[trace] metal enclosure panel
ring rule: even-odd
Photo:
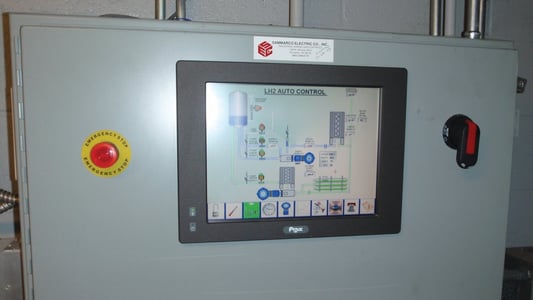
[[[507,43],[482,42],[318,30],[196,24],[183,24],[125,20],[11,16],[12,41],[21,40],[18,56],[16,41],[12,47],[15,80],[18,68],[22,74],[19,87],[15,88],[16,130],[21,142],[17,145],[20,191],[23,202],[26,297],[32,299],[282,299],[500,299],[510,172],[516,74],[516,54]],[[253,61],[253,37],[258,34],[335,39],[335,64],[348,65],[402,67],[409,69],[402,230],[398,235],[196,244],[179,244],[177,230],[175,62],[179,60]],[[98,129],[113,129],[128,138],[132,151],[131,163],[123,174],[111,178],[96,177],[85,169],[80,156],[83,140]],[[444,144],[441,134],[442,126],[450,116],[457,113],[467,114],[482,128],[478,165],[463,171],[455,164],[455,152]]]

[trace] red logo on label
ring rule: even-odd
[[[272,52],[273,45],[266,41],[262,41],[258,46],[258,48],[257,50],[259,55],[264,56],[262,57],[267,57],[272,54],[273,50]]]

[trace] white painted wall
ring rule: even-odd
[[[511,200],[511,205],[509,215],[508,246],[533,246],[533,171],[533,118],[533,35],[528,33],[533,27],[533,3],[529,0],[489,0],[490,4],[487,38],[515,40],[520,54],[520,75],[530,79],[530,85],[525,94],[518,96],[518,107],[520,114],[518,135],[515,139],[515,144]],[[429,0],[404,0],[400,1],[382,0],[305,0],[304,13],[304,26],[308,27],[404,33],[426,35],[429,29]],[[288,0],[188,0],[186,4],[188,18],[197,21],[260,24],[284,26],[288,24]],[[96,16],[110,13],[128,15],[141,18],[154,18],[155,1],[139,0],[114,0],[110,1],[96,0],[0,0],[0,12],[25,12]],[[7,126],[9,112],[2,92],[0,102],[0,188],[11,190],[10,170],[7,137],[8,133]],[[0,214],[0,236],[12,236],[14,232],[13,213]],[[0,90],[5,91],[3,51],[0,51]],[[461,25],[463,1],[457,0],[457,23]],[[167,1],[167,16],[175,11],[175,1]],[[459,25],[456,32],[463,30]]]

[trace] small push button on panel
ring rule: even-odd
[[[119,153],[115,145],[109,142],[102,142],[93,146],[90,152],[91,161],[98,167],[103,168],[107,168],[113,166],[117,162]]]
[[[467,116],[461,114],[457,114],[449,118],[446,122],[443,128],[443,138],[445,143],[451,148],[457,151],[456,158],[457,163],[461,168],[466,169],[476,164],[478,156],[480,133],[479,126]]]

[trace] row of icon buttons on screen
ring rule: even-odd
[[[255,219],[263,218],[284,218],[303,217],[326,216],[344,216],[366,214],[375,214],[375,199],[357,199],[349,200],[345,200],[312,200],[290,201],[241,202],[231,203],[212,203],[208,204],[208,220],[215,220]]]

